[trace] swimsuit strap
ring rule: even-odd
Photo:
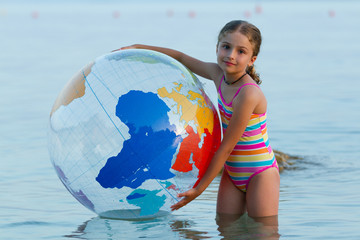
[[[234,96],[232,102],[234,99],[238,94],[243,87],[249,85],[253,85],[259,88],[260,88],[257,84],[253,83],[246,83],[241,86],[240,87],[237,91],[235,95]]]
[[[253,83],[246,83],[241,86],[239,88],[235,94],[233,98],[229,104],[225,104],[229,106],[233,104],[232,103],[235,98],[239,93],[241,89],[245,86],[249,85],[253,85],[259,88],[260,88],[257,84]],[[224,76],[223,76],[220,83],[218,93],[219,91],[219,93],[222,98],[224,102],[225,99],[223,97],[221,90],[221,86],[224,79]]]
[[[224,74],[223,77],[221,79],[219,86],[218,92],[221,94],[221,86],[224,79]]]

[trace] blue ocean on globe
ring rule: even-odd
[[[172,157],[175,153],[177,147],[174,143],[181,141],[181,137],[176,135],[174,131],[175,126],[171,126],[167,114],[170,110],[162,100],[158,98],[156,94],[137,91],[132,91],[120,97],[116,109],[116,114],[129,128],[130,139],[126,140],[121,151],[117,156],[109,158],[96,179],[104,188],[121,188],[125,186],[135,189],[141,185],[146,179],[154,179],[165,180],[175,176],[170,171]],[[138,111],[133,111],[134,107]],[[129,161],[123,161],[124,158]]]

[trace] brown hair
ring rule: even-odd
[[[239,32],[247,37],[252,45],[253,49],[253,56],[258,56],[259,53],[262,40],[261,33],[259,29],[255,26],[252,24],[242,20],[235,20],[226,24],[221,30],[218,36],[218,44],[224,36],[228,33],[233,33],[231,32],[239,31]],[[254,65],[247,67],[246,71],[254,80],[258,85],[260,85],[262,81],[261,82],[260,77],[258,73],[256,73]]]

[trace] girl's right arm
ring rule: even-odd
[[[204,62],[183,53],[179,51],[167,48],[153,46],[136,44],[131,46],[124,47],[117,50],[134,49],[146,49],[155,51],[163,53],[175,59],[180,62],[184,65],[191,71],[198,75],[207,79],[215,81],[221,78],[222,72],[218,65],[216,63]]]

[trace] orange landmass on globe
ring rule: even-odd
[[[50,116],[58,109],[61,105],[66,106],[71,103],[75,99],[83,97],[85,93],[85,78],[90,74],[92,66],[94,65],[94,62],[91,62],[83,68],[76,74],[74,75],[60,93],[55,102],[51,111]]]
[[[191,91],[189,91],[187,96],[180,93],[180,91],[183,85],[175,83],[178,86],[169,93],[165,87],[158,89],[158,93],[160,97],[165,98],[170,98],[174,100],[177,104],[177,114],[181,114],[180,121],[184,121],[187,123],[192,120],[196,120],[195,124],[198,132],[200,135],[204,133],[206,128],[212,133],[214,126],[214,122],[208,119],[212,119],[214,114],[211,108],[208,107],[204,98],[201,94]],[[194,104],[188,100],[197,100],[197,104]],[[194,118],[194,112],[196,116]]]

